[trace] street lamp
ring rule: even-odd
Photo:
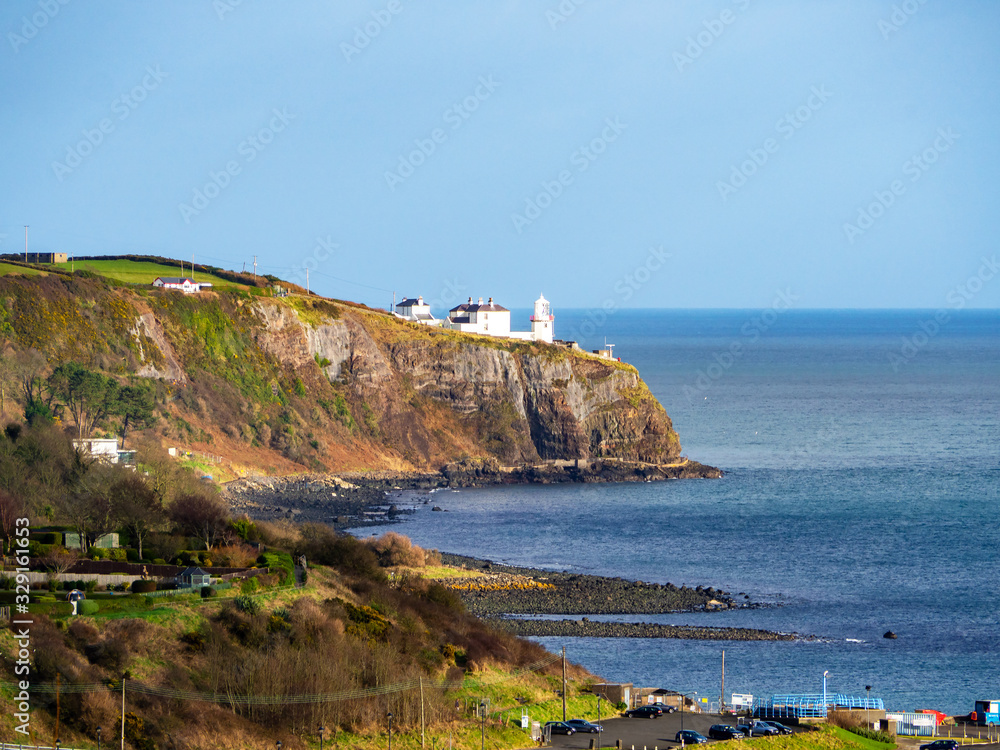
[[[826,716],[828,715],[827,702],[827,677],[830,671],[824,671],[823,676],[823,715]]]
[[[101,735],[102,731],[100,727],[97,728],[98,750],[101,750]]]
[[[480,704],[481,724],[481,750],[485,750],[485,721],[486,709],[487,705],[484,699]]]
[[[325,726],[319,725],[318,731],[320,742],[320,750],[323,750],[324,734],[325,730]]]
[[[391,711],[387,712],[388,726],[388,750],[391,750],[391,741],[392,723],[393,715]]]
[[[872,727],[870,720],[869,709],[870,711],[870,693],[872,686],[867,684],[865,687],[867,695],[866,706],[866,722],[870,730]]]
[[[282,746],[282,742],[279,740],[275,742],[276,750],[281,750]]]
[[[601,702],[602,696],[598,693],[597,700],[597,706],[598,740],[598,750],[600,750],[601,746],[601,735],[602,731],[601,720]]]
[[[681,731],[684,732],[684,707],[686,699],[689,695],[698,695],[697,691],[693,691],[688,694],[681,694],[681,704],[680,709],[681,717]],[[682,734],[681,743],[684,747],[684,738]]]

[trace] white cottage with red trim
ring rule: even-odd
[[[186,294],[196,293],[200,292],[203,288],[210,288],[213,284],[206,282],[197,282],[187,277],[157,277],[152,283],[153,287],[181,291]]]

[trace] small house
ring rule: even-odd
[[[211,576],[199,567],[188,567],[179,574],[176,578],[176,582],[179,588],[199,588],[211,585]]]
[[[181,291],[186,294],[198,293],[203,288],[210,288],[213,284],[205,282],[196,282],[192,279],[187,277],[157,277],[152,283],[153,286],[158,288]]]
[[[119,455],[118,440],[115,438],[86,438],[72,440],[73,447],[79,452],[97,459],[106,463],[114,464],[119,462]]]

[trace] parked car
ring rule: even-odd
[[[730,725],[717,724],[711,726],[709,730],[709,737],[712,739],[726,740],[733,739],[744,739],[744,734]]]
[[[738,730],[748,737],[761,736],[771,736],[779,734],[779,731],[762,721],[758,721],[754,720],[737,726]]]
[[[792,729],[778,722],[774,721],[765,721],[764,723],[772,727],[777,730],[779,734],[786,735],[794,733]]]
[[[567,723],[555,721],[557,722],[547,722],[545,725],[545,729],[547,729],[551,735],[555,735],[559,734],[566,735],[573,735],[577,731]]]
[[[598,733],[603,731],[603,726],[581,719],[571,719],[564,722],[575,729],[575,731],[585,733]]]
[[[920,746],[920,750],[957,750],[958,746],[957,740],[944,739],[943,740],[939,740],[926,744]]]
[[[708,742],[708,738],[693,730],[678,731],[675,737],[675,741],[686,745],[689,744],[702,744]]]
[[[651,705],[647,705],[631,709],[625,712],[625,716],[631,718],[657,718],[663,714],[662,709],[657,706]]]

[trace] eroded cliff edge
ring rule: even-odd
[[[279,299],[235,291],[190,296],[78,277],[0,278],[0,329],[14,350],[38,349],[53,364],[71,359],[121,378],[137,375],[159,383],[161,417],[154,434],[165,443],[205,450],[231,461],[238,473],[344,472],[353,470],[444,471],[459,483],[660,478],[666,476],[718,476],[717,470],[681,459],[681,444],[667,414],[632,366],[553,346],[429,329],[362,306],[297,295]]]

